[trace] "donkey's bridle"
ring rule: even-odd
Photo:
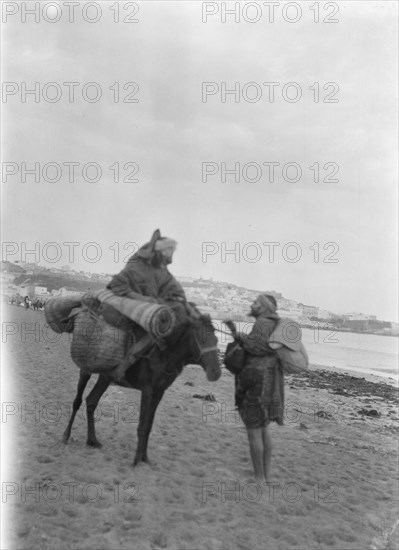
[[[199,354],[195,361],[199,361],[203,355],[205,355],[207,353],[213,352],[218,350],[218,346],[209,346],[202,348],[195,334],[193,334],[194,340],[198,348]]]
[[[209,346],[202,348],[194,332],[193,337],[198,349],[199,354],[198,357],[193,359],[195,361],[199,361],[203,355],[208,353],[217,351],[218,349],[217,345],[215,346]],[[185,301],[184,303],[188,317],[194,319],[199,319],[200,317],[199,312],[189,302]]]

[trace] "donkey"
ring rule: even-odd
[[[141,399],[139,421],[137,432],[138,440],[133,466],[137,465],[142,462],[148,463],[147,446],[156,410],[166,389],[171,385],[187,364],[200,364],[206,372],[208,380],[215,381],[221,376],[217,340],[210,316],[201,314],[196,308],[190,307],[190,314],[173,339],[173,344],[162,350],[155,345],[148,356],[140,358],[132,365],[128,367],[123,378],[119,379],[112,375],[112,371],[100,374],[94,387],[86,399],[87,411],[87,445],[95,447],[102,447],[96,436],[94,414],[101,397],[111,384],[141,390]],[[63,442],[67,444],[76,414],[82,402],[83,393],[87,384],[93,373],[89,372],[79,365],[81,369],[76,396],[73,403],[72,413],[67,427],[63,435]]]

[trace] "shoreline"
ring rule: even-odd
[[[309,355],[309,370],[326,370],[332,372],[340,373],[359,378],[363,378],[368,381],[376,383],[384,383],[395,387],[399,387],[399,376],[397,350],[387,353],[393,353],[392,357],[396,357],[394,362],[390,357],[389,363],[384,365],[381,370],[373,368],[373,363],[369,360],[374,358],[373,351],[366,348],[361,350],[365,355],[364,362],[358,357],[350,354],[347,356],[341,352],[333,355],[331,353],[331,344],[328,342],[319,342],[313,352],[311,346],[313,343],[310,344],[303,340]],[[218,343],[221,353],[224,354],[227,344],[232,341],[232,337],[222,335]],[[323,353],[324,349],[323,345],[325,345],[325,358],[326,363],[323,362]],[[349,366],[345,366],[345,362],[356,363]],[[213,322],[218,326],[221,321],[217,320]],[[355,346],[348,352],[352,352],[357,348]],[[362,336],[371,336],[368,334],[362,334]],[[342,363],[342,366],[337,366],[337,364]],[[313,354],[316,355],[313,361]],[[372,336],[381,336],[376,334]]]
[[[348,405],[352,399],[366,399],[367,404],[368,402],[383,408],[390,407],[389,403],[394,403],[399,406],[399,388],[392,385],[383,380],[374,380],[369,377],[358,376],[352,375],[346,372],[340,372],[339,369],[324,369],[316,368],[313,364],[310,369],[299,374],[285,375],[286,383],[291,386],[302,387],[307,387],[313,391],[326,390],[328,393],[342,396],[348,399]]]
[[[362,379],[375,384],[382,384],[399,389],[399,374],[397,378],[389,376],[383,376],[379,374],[370,373],[369,371],[363,370],[359,367],[359,369],[332,366],[318,363],[309,363],[309,372],[325,371],[354,378]],[[224,355],[225,349],[225,345],[223,350],[219,349],[222,356]]]
[[[393,334],[374,332],[347,330],[345,329],[335,327],[332,321],[326,321],[318,320],[320,321],[315,321],[315,325],[304,325],[300,324],[297,320],[293,318],[292,320],[299,325],[301,329],[315,330],[315,327],[319,331],[331,332],[333,327],[336,333],[350,334],[354,334],[370,336],[370,335],[377,336],[391,337],[395,338],[399,338],[399,334]],[[251,316],[247,316],[249,317],[238,320],[233,318],[234,323],[239,323],[244,324],[253,323]],[[221,326],[226,323],[221,319],[213,319],[213,322]],[[224,318],[225,319],[230,317],[227,314]]]
[[[356,370],[330,366],[326,365],[312,363],[308,365],[310,371],[327,371],[339,374],[366,380],[366,381],[371,382],[377,384],[383,384],[391,386],[399,389],[399,380],[392,377],[387,377],[379,375],[372,374],[361,370]]]

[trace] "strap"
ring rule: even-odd
[[[210,347],[200,348],[201,351],[200,356],[200,357],[206,353],[207,353],[219,350],[217,346],[208,346]]]

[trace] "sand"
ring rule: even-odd
[[[274,446],[272,464],[272,488],[251,483],[251,467],[245,429],[233,407],[234,379],[226,370],[218,383],[209,383],[201,367],[189,365],[166,393],[157,412],[149,445],[150,465],[132,466],[137,439],[136,433],[140,392],[111,386],[99,403],[97,435],[103,446],[101,450],[86,447],[85,407],[77,416],[69,445],[64,446],[61,441],[78,380],[78,369],[69,357],[69,335],[63,334],[57,342],[49,342],[57,335],[43,330],[44,313],[6,305],[3,311],[3,331],[14,332],[3,345],[13,382],[4,386],[2,427],[8,460],[2,479],[3,549],[158,549],[393,549],[397,547],[397,444],[398,396],[396,388],[385,389],[379,384],[362,385],[350,377],[332,373],[286,378],[285,425],[271,427]],[[201,396],[213,394],[215,401],[193,398],[194,393]],[[41,332],[29,335],[25,331],[39,327]]]

